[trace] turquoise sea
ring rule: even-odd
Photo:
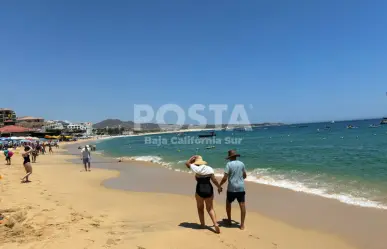
[[[97,150],[105,155],[115,157],[127,157],[140,161],[151,161],[174,170],[187,171],[183,163],[192,155],[200,154],[220,175],[226,162],[225,158],[229,149],[236,149],[241,155],[240,159],[244,162],[248,170],[248,181],[271,185],[336,199],[349,204],[370,207],[387,209],[387,125],[370,128],[370,124],[379,124],[380,120],[364,120],[360,121],[346,121],[331,123],[317,123],[260,128],[255,128],[251,131],[216,131],[216,137],[208,139],[198,139],[198,135],[207,132],[189,132],[180,135],[170,134],[126,137],[102,140],[98,143]],[[346,127],[350,124],[356,128],[350,129]]]

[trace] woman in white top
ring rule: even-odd
[[[197,181],[195,198],[196,198],[198,213],[200,221],[201,227],[205,229],[204,208],[204,202],[208,213],[212,220],[214,227],[216,233],[220,233],[220,230],[217,221],[215,212],[213,208],[213,202],[214,194],[213,187],[211,181],[215,184],[218,189],[219,194],[222,190],[222,189],[214,175],[214,171],[211,167],[206,165],[208,163],[204,161],[201,156],[196,155],[191,157],[186,163],[187,168],[190,168],[195,174],[196,181]]]

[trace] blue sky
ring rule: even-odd
[[[254,122],[270,121],[299,122],[375,117],[387,116],[387,2],[382,0],[366,1],[348,0],[336,1],[330,0],[226,1],[187,1],[183,0],[151,1],[49,0],[25,1],[2,1],[0,11],[0,82],[1,88],[0,107],[11,107],[20,115],[42,116],[47,119],[63,119],[75,121],[98,121],[107,118],[133,119],[133,104],[150,104],[156,109],[163,104],[174,103],[186,108],[193,104],[243,104],[254,107],[247,109],[250,120]],[[176,118],[173,114],[167,114],[166,119],[171,122]],[[210,123],[213,115],[206,111]]]

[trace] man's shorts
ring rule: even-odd
[[[236,198],[239,203],[244,203],[245,201],[245,193],[244,191],[242,192],[227,192],[227,202],[232,203]]]
[[[90,159],[88,158],[83,158],[83,163],[85,164],[90,163]]]

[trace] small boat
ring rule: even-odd
[[[204,138],[216,136],[215,132],[211,131],[213,132],[211,132],[208,134],[199,134],[198,137],[200,138]]]
[[[228,125],[225,129],[225,131],[233,131],[235,129],[232,127],[228,127]]]
[[[387,124],[387,117],[383,117],[383,118],[380,123],[382,125]]]
[[[358,127],[350,125],[349,126],[348,124],[347,129],[354,129],[358,128]]]
[[[334,124],[336,122],[332,120],[331,123]]]
[[[253,131],[253,128],[250,126],[245,126],[244,129],[244,131]]]
[[[370,127],[368,128],[376,128],[380,127],[380,125],[372,124],[368,126]]]

